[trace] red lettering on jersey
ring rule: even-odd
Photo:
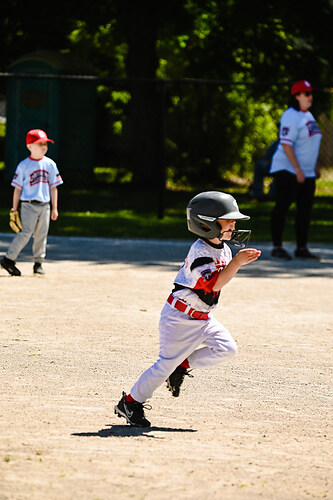
[[[49,176],[49,172],[45,170],[41,169],[35,171],[30,174],[30,186],[32,186],[41,183],[48,183]]]
[[[227,265],[225,261],[222,261],[216,260],[215,263],[216,268],[223,268],[227,266],[225,265]]]

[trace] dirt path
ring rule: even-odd
[[[333,498],[332,479],[332,376],[329,370],[332,359],[332,329],[333,247],[315,248],[325,259],[314,266],[293,262],[286,266],[269,259],[269,248],[263,244],[263,259],[243,270],[225,289],[222,302],[215,315],[230,329],[239,346],[239,353],[231,362],[209,370],[196,370],[194,379],[186,379],[180,398],[173,398],[164,386],[160,387],[151,401],[153,408],[146,414],[152,422],[151,429],[135,429],[114,415],[113,406],[136,379],[156,358],[158,351],[158,317],[189,242],[152,242],[149,247],[139,241],[72,239],[50,238],[45,277],[33,277],[29,248],[25,251],[19,264],[23,277],[11,278],[4,270],[0,270],[1,352],[0,383],[0,500],[26,500],[193,499],[216,498],[226,500],[278,499],[284,500]],[[4,253],[11,237],[0,234],[0,253]]]

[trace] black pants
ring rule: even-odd
[[[296,201],[295,233],[297,248],[307,247],[311,215],[312,208],[315,190],[315,178],[306,178],[304,183],[298,183],[295,175],[285,171],[281,171],[274,174],[276,185],[276,203],[271,215],[271,232],[273,245],[277,247],[282,246],[282,240],[286,217],[292,203]]]

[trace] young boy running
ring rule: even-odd
[[[124,417],[132,426],[149,427],[150,423],[145,416],[144,403],[151,398],[154,392],[165,380],[174,397],[178,397],[185,375],[189,374],[190,369],[209,367],[226,361],[235,355],[237,346],[229,331],[215,319],[210,311],[217,306],[221,290],[234,276],[241,267],[257,259],[261,253],[260,249],[242,248],[232,259],[232,253],[226,242],[237,244],[244,248],[250,235],[250,231],[235,231],[236,221],[250,219],[240,212],[236,201],[231,195],[216,191],[209,191],[198,194],[190,201],[187,210],[187,219],[188,229],[200,237],[192,245],[185,260],[174,281],[174,287],[161,313],[159,326],[160,340],[160,350],[158,360],[140,376],[128,395],[124,392],[119,402],[115,407],[115,413],[120,417]]]

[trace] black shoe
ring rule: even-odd
[[[174,371],[168,378],[166,381],[167,385],[167,387],[174,397],[178,397],[179,396],[180,388],[184,380],[185,376],[193,377],[193,375],[185,368],[181,366],[178,366]]]
[[[123,396],[119,402],[114,408],[114,412],[120,417],[124,417],[130,425],[134,426],[143,427],[150,427],[150,422],[145,418],[144,409],[151,409],[151,405],[144,405],[143,403],[135,402],[126,402],[126,394],[127,393],[123,392]]]
[[[287,260],[292,260],[292,258],[284,248],[277,248],[272,250],[272,256],[280,259]]]
[[[15,276],[21,276],[21,272],[19,270],[15,265],[15,262],[8,258],[4,256],[1,260],[0,263],[2,268],[3,267],[10,275]]]
[[[307,259],[319,261],[322,259],[319,256],[315,255],[312,253],[306,248],[302,249],[296,249],[295,252],[295,257],[298,258],[303,259]]]
[[[38,274],[42,275],[46,273],[45,272],[43,268],[41,263],[35,263],[33,267],[33,272],[34,274]]]

